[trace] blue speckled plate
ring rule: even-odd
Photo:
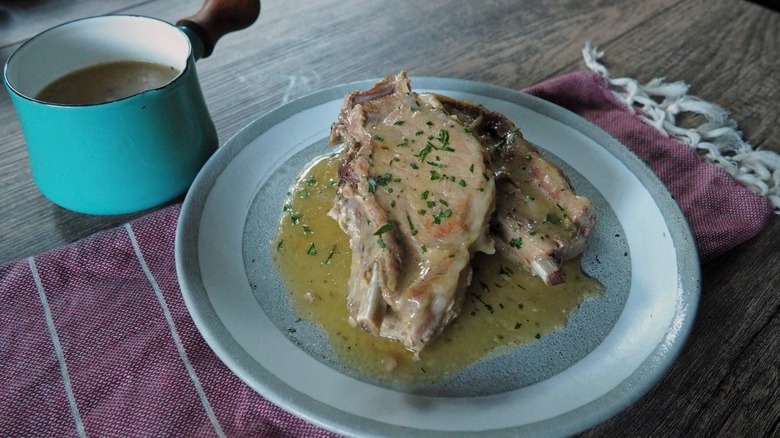
[[[370,86],[373,81],[345,85],[314,94],[284,106],[256,120],[227,142],[204,167],[184,201],[176,241],[177,269],[184,299],[200,332],[224,363],[252,388],[270,400],[301,417],[342,435],[381,436],[455,436],[459,434],[561,436],[577,433],[611,417],[635,401],[660,379],[678,354],[691,327],[699,294],[699,265],[694,243],[685,219],[664,186],[648,168],[620,143],[582,118],[548,102],[502,87],[454,79],[412,78],[414,89],[436,92],[481,103],[508,116],[552,160],[564,168],[576,189],[593,200],[599,219],[583,259],[583,270],[606,285],[605,295],[586,301],[573,315],[565,328],[528,345],[479,363],[450,380],[412,391],[375,381],[340,363],[317,328],[310,325],[292,335],[286,328],[297,319],[270,260],[268,247],[274,235],[286,192],[303,166],[316,156],[328,152],[327,136],[346,92]]]

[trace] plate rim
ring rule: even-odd
[[[672,340],[667,335],[629,377],[597,399],[564,414],[522,426],[486,431],[485,435],[503,435],[521,432],[550,436],[565,435],[580,432],[607,420],[634,403],[664,377],[681,352],[692,330],[700,297],[701,277],[699,260],[692,232],[679,206],[673,199],[666,186],[650,168],[629,149],[601,128],[569,110],[530,94],[501,86],[464,79],[414,76],[410,78],[418,90],[439,89],[470,93],[510,102],[566,124],[605,149],[639,179],[661,211],[674,243],[678,275],[677,282],[679,291],[674,316],[683,315]],[[347,83],[317,91],[278,107],[253,120],[226,141],[206,163],[195,179],[182,205],[175,238],[176,271],[185,304],[198,330],[219,359],[245,383],[269,401],[287,410],[294,405],[293,414],[307,421],[334,432],[347,435],[366,434],[387,436],[412,432],[426,436],[450,436],[473,432],[432,431],[387,424],[365,418],[350,424],[328,421],[333,418],[348,419],[355,416],[332,407],[292,388],[261,366],[262,382],[251,379],[249,369],[254,361],[233,338],[224,339],[228,331],[211,306],[203,285],[197,258],[188,256],[197,253],[197,238],[201,215],[209,196],[195,196],[204,191],[208,193],[229,163],[263,131],[262,126],[273,126],[304,109],[342,98],[346,92],[371,86],[377,78]],[[650,191],[648,185],[664,188],[659,191]],[[205,292],[205,303],[196,296]]]

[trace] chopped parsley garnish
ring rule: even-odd
[[[452,152],[456,150],[449,146],[449,132],[444,129],[440,129],[438,133],[437,139],[441,144],[440,150]]]
[[[486,309],[487,309],[490,314],[494,313],[494,309],[493,306],[487,303],[479,296],[475,294],[471,294],[474,298],[482,304],[483,304]]]
[[[322,263],[324,265],[329,265],[335,253],[336,246],[334,245],[332,249],[329,252],[326,258]]]
[[[384,173],[384,174],[377,177],[376,176],[376,181],[377,185],[381,186],[385,186],[386,185],[391,181],[392,181],[392,175],[389,173]]]
[[[440,211],[434,215],[434,223],[436,224],[440,224],[442,219],[451,217],[452,213],[452,209],[447,209],[443,211]]]
[[[367,181],[369,186],[369,193],[375,193],[377,186],[386,186],[392,179],[392,175],[389,173],[385,173],[376,177],[367,177]]]
[[[414,236],[418,234],[418,230],[417,230],[412,222],[410,217],[407,214],[407,220],[410,228],[410,232],[412,236]]]
[[[426,142],[426,145],[420,150],[416,156],[421,160],[419,161],[425,161],[425,159],[429,153],[433,150],[433,146],[430,142]]]
[[[379,236],[387,232],[395,229],[395,227],[391,222],[387,222],[378,229],[373,233],[374,235]]]

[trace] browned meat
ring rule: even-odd
[[[595,223],[595,213],[588,198],[576,195],[570,183],[562,171],[541,156],[537,149],[525,140],[515,125],[504,116],[476,104],[441,96],[436,96],[447,111],[472,130],[489,152],[496,180],[497,194],[496,210],[491,222],[491,232],[496,240],[496,248],[503,255],[539,277],[549,286],[565,282],[565,273],[560,269],[563,262],[579,255],[584,249],[587,237]]]
[[[389,76],[370,89],[347,94],[337,122],[332,125],[331,140],[333,144],[343,143],[339,191],[331,214],[349,236],[353,254],[347,301],[351,318],[363,329],[376,335],[401,340],[409,350],[418,353],[460,312],[465,290],[471,279],[470,259],[476,251],[494,253],[494,243],[486,231],[495,206],[495,184],[484,146],[462,125],[444,111],[434,95],[423,96],[412,92],[405,72],[396,75]]]

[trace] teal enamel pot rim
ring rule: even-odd
[[[108,15],[75,20],[44,31],[23,44],[6,62],[2,78],[17,112],[27,146],[33,180],[44,195],[57,205],[77,212],[91,214],[120,214],[140,211],[165,203],[185,192],[202,166],[218,145],[216,131],[209,114],[196,73],[193,46],[200,47],[200,41],[190,41],[190,32],[158,19],[134,15]],[[74,70],[101,63],[128,60],[152,62],[173,66],[180,72],[169,84],[125,98],[92,105],[67,105],[40,101],[34,97],[48,83]]]

